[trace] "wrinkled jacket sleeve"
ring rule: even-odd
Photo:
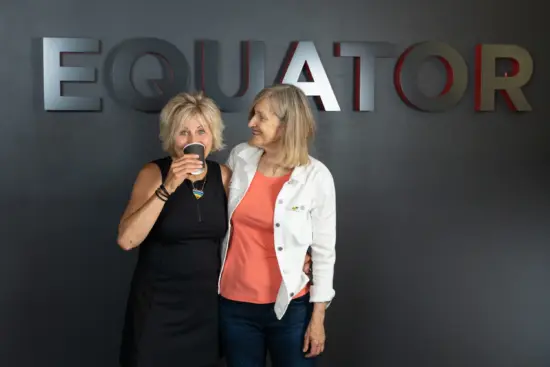
[[[334,268],[336,256],[335,246],[336,242],[336,202],[335,187],[333,178],[329,170],[325,169],[316,176],[316,184],[317,190],[313,207],[311,211],[312,229],[313,233],[311,249],[313,284],[310,289],[310,302],[325,302],[330,303],[336,294],[333,286]]]

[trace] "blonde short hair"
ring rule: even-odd
[[[223,136],[224,126],[220,111],[218,107],[212,99],[205,96],[203,91],[191,93],[181,93],[173,97],[163,108],[160,114],[160,132],[159,136],[162,143],[163,150],[172,155],[175,155],[174,142],[175,136],[180,128],[182,122],[195,117],[201,118],[208,126],[212,135],[212,152],[218,151],[224,148]]]
[[[292,168],[309,163],[309,145],[315,134],[316,128],[315,120],[307,97],[301,89],[291,84],[278,84],[273,86],[264,88],[256,97],[249,112],[249,120],[254,116],[254,109],[257,104],[265,99],[267,100],[272,112],[276,115],[284,126],[284,132],[282,138],[282,151],[281,165],[288,168]]]

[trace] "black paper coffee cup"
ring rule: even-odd
[[[204,168],[206,164],[205,159],[205,148],[203,144],[196,142],[198,143],[191,143],[185,146],[184,149],[184,154],[195,154],[199,156],[199,160],[203,163],[203,168],[193,172],[192,174],[195,175],[199,175],[204,172]]]

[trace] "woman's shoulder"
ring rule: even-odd
[[[327,176],[332,178],[332,174],[329,168],[323,162],[318,159],[311,156],[309,156],[309,162],[307,166],[311,173],[315,173],[316,175]]]
[[[159,179],[163,180],[165,175],[169,169],[171,164],[171,157],[167,156],[149,161],[142,166],[138,174],[142,178],[147,180],[151,180],[155,181]]]
[[[169,167],[172,162],[172,158],[170,156],[166,156],[152,160],[145,165],[152,165],[156,166],[160,168],[167,166]]]
[[[309,156],[309,162],[306,166],[301,166],[304,171],[305,180],[311,184],[317,186],[321,188],[330,187],[334,186],[334,179],[332,174],[330,170],[325,163],[316,158]]]
[[[232,149],[226,162],[226,164],[229,168],[229,169],[233,171],[239,167],[239,162],[243,163],[247,162],[252,158],[256,156],[261,150],[261,149],[251,145],[247,142],[244,142],[237,145]]]
[[[160,170],[164,170],[162,169],[168,167],[169,169],[172,160],[170,156],[165,156],[167,157],[163,157],[151,160],[142,165],[140,169],[140,172],[157,172]]]
[[[158,185],[162,181],[163,177],[162,169],[161,165],[157,164],[156,160],[154,161],[150,161],[142,165],[137,174],[135,181],[134,186],[147,187]]]
[[[235,157],[233,156],[239,155],[243,153],[251,152],[251,153],[255,152],[259,150],[260,149],[250,144],[247,142],[243,142],[233,147],[230,153],[230,157]]]

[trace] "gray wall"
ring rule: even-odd
[[[116,367],[124,305],[136,254],[122,252],[115,243],[117,224],[137,172],[144,163],[161,155],[156,116],[125,109],[108,97],[101,76],[97,85],[67,85],[66,93],[82,95],[103,95],[103,113],[47,113],[42,110],[39,37],[88,37],[102,40],[102,55],[68,56],[68,64],[95,66],[101,74],[108,51],[123,39],[140,36],[160,37],[174,43],[193,65],[194,40],[203,38],[220,40],[224,57],[221,83],[227,92],[236,91],[240,41],[250,38],[267,42],[266,84],[273,83],[290,41],[314,40],[341,106],[342,112],[318,112],[319,130],[314,153],[333,171],[337,188],[339,237],[335,284],[337,297],[327,316],[328,343],[322,366],[431,367],[541,367],[550,364],[550,270],[549,111],[544,84],[548,83],[550,56],[545,35],[547,28],[540,1],[470,0],[299,1],[223,1],[182,2],[161,0],[140,3],[133,1],[24,0],[3,3],[0,13],[0,74],[2,82],[0,105],[2,178],[0,182],[1,234],[0,365],[8,367]],[[438,40],[448,42],[462,54],[470,67],[470,85],[462,102],[449,112],[430,114],[414,111],[401,102],[392,84],[393,59],[378,61],[375,112],[352,112],[352,60],[333,56],[333,41],[390,41],[402,49],[417,41]],[[535,76],[524,90],[534,112],[512,113],[499,96],[496,112],[476,113],[473,108],[473,49],[477,42],[518,44],[528,49],[535,60]],[[246,112],[224,114],[229,148],[248,137]],[[438,83],[437,69],[426,69],[422,80]],[[145,75],[153,69],[145,58],[136,68]]]

